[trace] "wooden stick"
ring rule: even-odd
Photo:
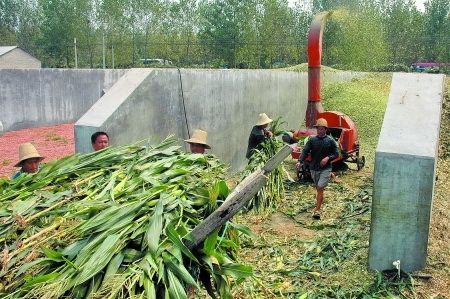
[[[185,237],[185,245],[191,250],[197,247],[211,233],[222,225],[231,218],[251,200],[263,186],[265,186],[268,180],[267,174],[278,166],[292,152],[292,148],[286,144],[283,148],[267,161],[263,168],[255,171],[248,176],[236,186],[234,190],[229,194],[227,198],[221,206],[198,225]]]
[[[216,211],[211,214],[202,222],[194,228],[186,238],[185,243],[187,247],[191,250],[195,248],[210,234],[217,228],[220,227],[233,216],[242,208],[243,208],[248,201],[252,199],[255,194],[266,184],[268,179],[261,170],[259,170],[253,174],[252,180],[247,180],[245,185],[239,184],[239,190],[233,192]]]
[[[270,172],[275,169],[278,165],[284,161],[287,156],[291,154],[293,150],[289,145],[286,145],[272,157],[268,160],[262,169],[267,173]]]

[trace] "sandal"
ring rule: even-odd
[[[320,210],[317,210],[313,212],[312,218],[315,219],[320,220],[321,216],[321,214]]]

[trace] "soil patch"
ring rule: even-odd
[[[269,227],[280,237],[294,237],[305,240],[309,240],[315,237],[316,233],[315,231],[302,227],[296,224],[293,220],[286,216],[280,213],[274,213],[270,218],[270,222]]]

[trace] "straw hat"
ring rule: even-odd
[[[267,113],[260,113],[258,117],[258,121],[256,125],[259,126],[271,123],[273,120],[269,118],[266,114]]]
[[[319,118],[318,120],[317,118],[316,125],[315,123],[314,127],[324,127],[328,128],[328,124],[326,120],[323,118]]]
[[[189,140],[183,140],[188,143],[193,143],[205,145],[205,146],[207,149],[211,149],[211,147],[206,143],[207,137],[207,132],[199,129],[195,129],[192,136]]]
[[[33,145],[34,144],[28,143],[24,143],[19,145],[19,162],[14,166],[17,167],[21,167],[21,163],[26,160],[28,159],[35,158],[40,158],[41,161],[45,158],[41,156]]]

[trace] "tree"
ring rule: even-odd
[[[425,58],[431,61],[444,61],[448,62],[450,59],[450,2],[447,0],[428,0],[425,4],[425,37],[423,41],[425,44],[426,49]]]
[[[419,60],[423,56],[424,50],[423,43],[420,41],[423,34],[423,18],[421,14],[417,9],[413,0],[392,0],[385,3],[381,8],[382,22],[386,38],[389,48],[390,57],[389,60],[391,64],[402,64],[409,65],[415,61]]]
[[[198,20],[199,18],[197,0],[181,0],[179,1],[170,3],[167,17],[163,23],[164,32],[169,36],[172,41],[170,48],[170,53],[165,53],[171,55],[172,59],[178,61],[178,65],[189,65],[193,63],[197,64],[201,63],[201,59],[198,55],[200,51],[196,34],[196,30],[198,27]]]
[[[95,18],[96,34],[96,43],[101,45],[104,38],[106,43],[110,45],[108,48],[114,47],[114,59],[115,67],[124,68],[131,67],[133,58],[133,33],[130,24],[129,17],[129,12],[127,8],[129,5],[129,0],[99,0],[95,5],[96,14]],[[96,64],[101,67],[102,54],[97,55]],[[101,48],[97,51],[101,53],[102,49]]]
[[[17,26],[18,22],[20,6],[20,1],[16,0],[0,0],[0,45],[10,46],[11,45],[15,45],[17,41],[14,28]]]
[[[285,64],[288,56],[287,47],[294,40],[290,38],[293,21],[293,16],[286,0],[263,0],[263,15],[260,30],[260,37],[263,49],[263,67],[273,67],[274,63],[283,65]]]
[[[368,11],[361,11],[357,13],[351,13],[347,11],[342,11],[338,14],[333,14],[332,22],[334,22],[337,29],[336,37],[329,49],[332,63],[347,69],[367,71],[375,69],[377,66],[386,64],[388,61],[388,49],[381,25],[381,21],[377,15]],[[323,38],[328,38],[328,35]]]
[[[202,42],[206,44],[210,51],[215,57],[218,64],[226,64],[232,67],[236,67],[236,55],[239,45],[243,42],[242,29],[242,21],[241,16],[245,15],[244,13],[245,1],[235,0],[214,0],[211,2],[205,1],[201,3],[200,8],[201,19],[199,36]]]
[[[41,37],[41,28],[42,18],[39,12],[37,3],[34,1],[23,1],[19,7],[18,14],[18,22],[16,28],[16,35],[17,41],[19,46],[28,52],[36,57],[43,57],[43,52],[39,45],[39,41]],[[45,60],[44,63],[45,66]]]
[[[53,67],[68,67],[73,58],[72,44],[75,33],[75,25],[78,17],[75,13],[75,6],[76,2],[69,0],[61,0],[57,1],[47,0],[38,0],[39,9],[42,14],[41,30],[42,34],[39,41],[39,44],[42,48],[44,56],[47,65]]]
[[[77,54],[79,67],[88,66],[94,69],[95,63],[95,51],[97,42],[96,29],[96,23],[97,23],[94,4],[92,0],[76,0],[74,8],[74,13],[77,17],[73,26],[73,38],[77,38],[77,45],[78,49]],[[71,43],[73,39],[68,42]]]
[[[307,37],[312,19],[312,13],[304,7],[298,2],[295,6],[292,12],[293,16],[293,22],[291,32],[291,36],[293,44],[295,47],[294,56],[291,62],[297,64],[302,63],[307,61]]]

